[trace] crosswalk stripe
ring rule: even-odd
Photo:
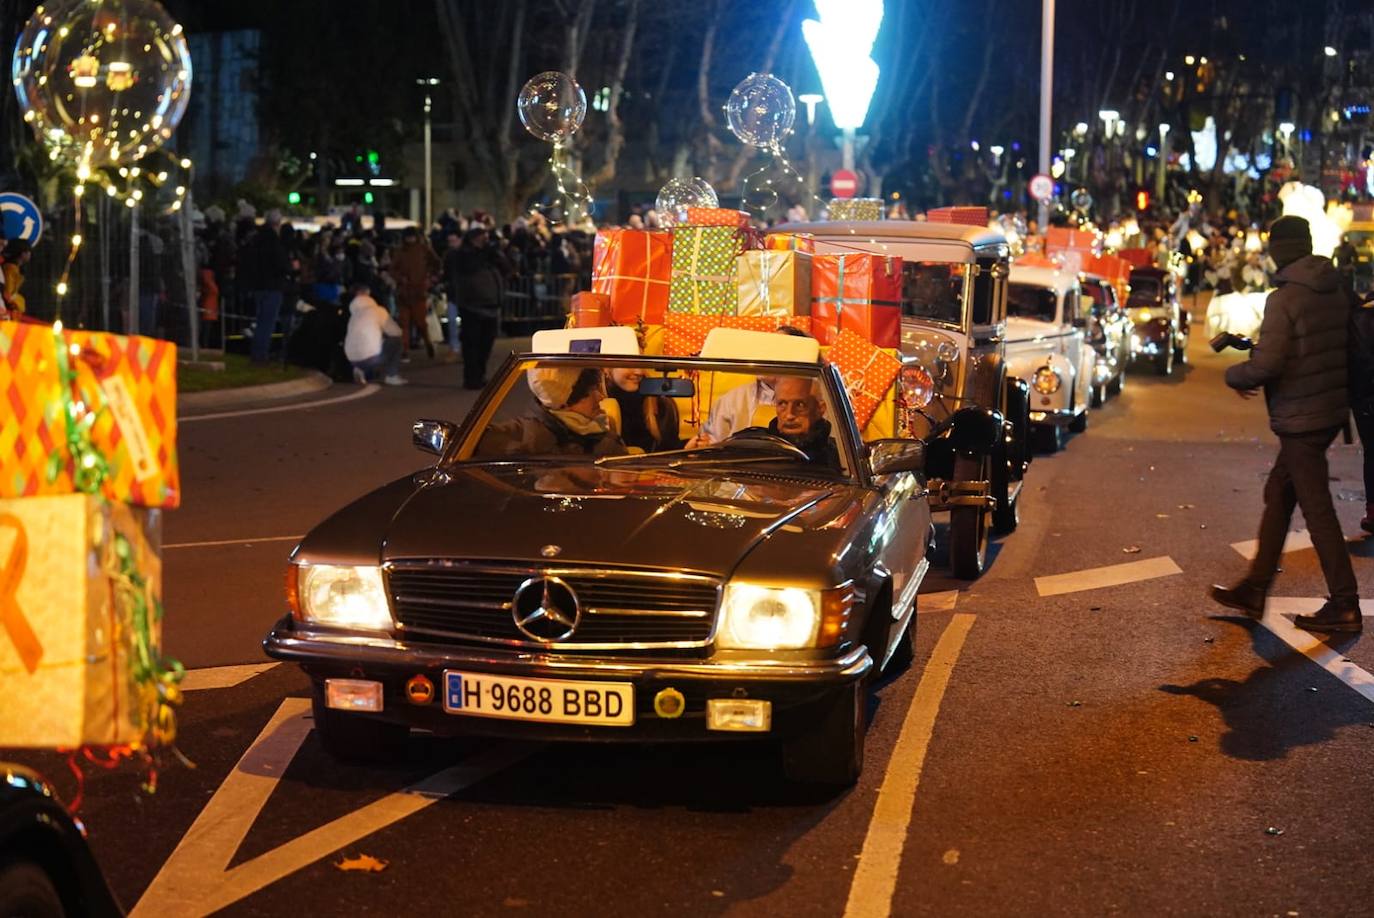
[[[960,592],[956,590],[950,590],[917,595],[917,614],[954,611]]]
[[[180,684],[182,691],[191,691],[234,687],[258,675],[279,665],[276,661],[260,663],[203,668],[188,670]]]
[[[1142,560],[1035,578],[1037,592],[1043,597],[1127,584],[1144,580],[1183,573],[1181,569],[1169,555]]]
[[[1287,617],[1267,608],[1261,623],[1294,650],[1306,656],[1370,702],[1374,702],[1374,676],[1345,657],[1344,653],[1334,650],[1326,644],[1323,636],[1298,629]]]
[[[1307,530],[1297,530],[1288,532],[1282,552],[1289,552],[1310,549],[1313,545],[1310,534]],[[1258,540],[1248,540],[1234,543],[1230,546],[1247,560],[1253,560],[1257,552],[1258,546]]]
[[[1289,597],[1271,597],[1267,599],[1265,609],[1267,613],[1286,615],[1308,614],[1316,612],[1325,602],[1325,598]],[[1374,617],[1374,599],[1360,600],[1361,612],[1362,616],[1369,617]]]

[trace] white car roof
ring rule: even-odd
[[[998,230],[986,227],[900,220],[875,221],[835,221],[790,223],[772,227],[769,232],[807,233],[816,236],[818,252],[827,252],[826,243],[834,243],[834,251],[858,249],[875,253],[897,255],[909,260],[944,262],[973,262],[975,247],[1006,244],[1005,236]]]
[[[1049,288],[1053,289],[1062,296],[1073,288],[1077,282],[1076,275],[1070,271],[1037,266],[1020,265],[1013,262],[1009,276],[1009,283],[1019,283]]]

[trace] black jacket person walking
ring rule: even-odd
[[[1255,618],[1262,615],[1265,597],[1276,572],[1295,505],[1302,508],[1331,596],[1317,614],[1297,616],[1296,625],[1310,630],[1359,631],[1362,625],[1354,572],[1330,495],[1326,450],[1347,419],[1347,328],[1351,311],[1347,292],[1329,259],[1313,255],[1309,224],[1299,217],[1285,216],[1274,222],[1270,231],[1270,253],[1278,267],[1277,288],[1267,299],[1258,340],[1247,361],[1227,368],[1226,383],[1246,398],[1263,388],[1271,426],[1281,445],[1266,484],[1257,552],[1246,578],[1233,588],[1213,587],[1212,597]]]

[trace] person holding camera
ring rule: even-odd
[[[1233,587],[1212,586],[1212,598],[1255,619],[1262,616],[1266,597],[1277,570],[1295,505],[1302,509],[1330,593],[1328,601],[1314,614],[1296,616],[1295,625],[1311,631],[1360,632],[1362,623],[1356,579],[1329,489],[1327,450],[1349,415],[1347,384],[1347,326],[1351,315],[1348,293],[1330,259],[1312,254],[1312,239],[1306,219],[1284,215],[1270,226],[1270,254],[1278,268],[1275,290],[1266,301],[1259,338],[1246,361],[1227,368],[1226,384],[1247,399],[1263,388],[1272,431],[1279,437],[1279,451],[1265,486],[1258,548],[1246,577]]]

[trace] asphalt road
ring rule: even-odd
[[[1220,384],[1225,364],[1197,341],[1190,366],[1168,381],[1139,373],[1061,454],[1036,459],[1027,482],[1020,531],[998,543],[988,574],[972,586],[933,572],[923,591],[915,665],[878,688],[861,783],[841,796],[814,798],[780,784],[771,754],[747,746],[674,748],[566,747],[414,738],[407,763],[386,769],[339,766],[328,759],[309,730],[306,682],[293,668],[216,669],[265,662],[257,642],[282,611],[282,571],[294,538],[337,505],[426,463],[408,442],[414,417],[461,418],[471,401],[453,366],[415,369],[411,386],[333,402],[360,390],[335,386],[293,410],[191,420],[181,428],[185,505],[165,518],[166,648],[198,672],[181,712],[180,748],[196,768],[165,762],[156,795],[141,793],[137,769],[89,770],[82,816],[116,894],[139,915],[397,914],[412,910],[467,915],[1370,915],[1374,892],[1367,832],[1374,822],[1374,647],[1368,639],[1312,643],[1284,616],[1324,593],[1312,549],[1290,551],[1265,624],[1231,617],[1205,599],[1205,585],[1244,570],[1238,544],[1255,537],[1263,478],[1274,449],[1259,402],[1242,402]],[[1332,487],[1347,534],[1357,534],[1363,499],[1357,446],[1332,449]],[[25,754],[67,794],[75,785],[59,757]],[[1374,584],[1374,541],[1351,544],[1361,584]],[[365,855],[387,863],[381,872],[342,871],[337,864]]]

